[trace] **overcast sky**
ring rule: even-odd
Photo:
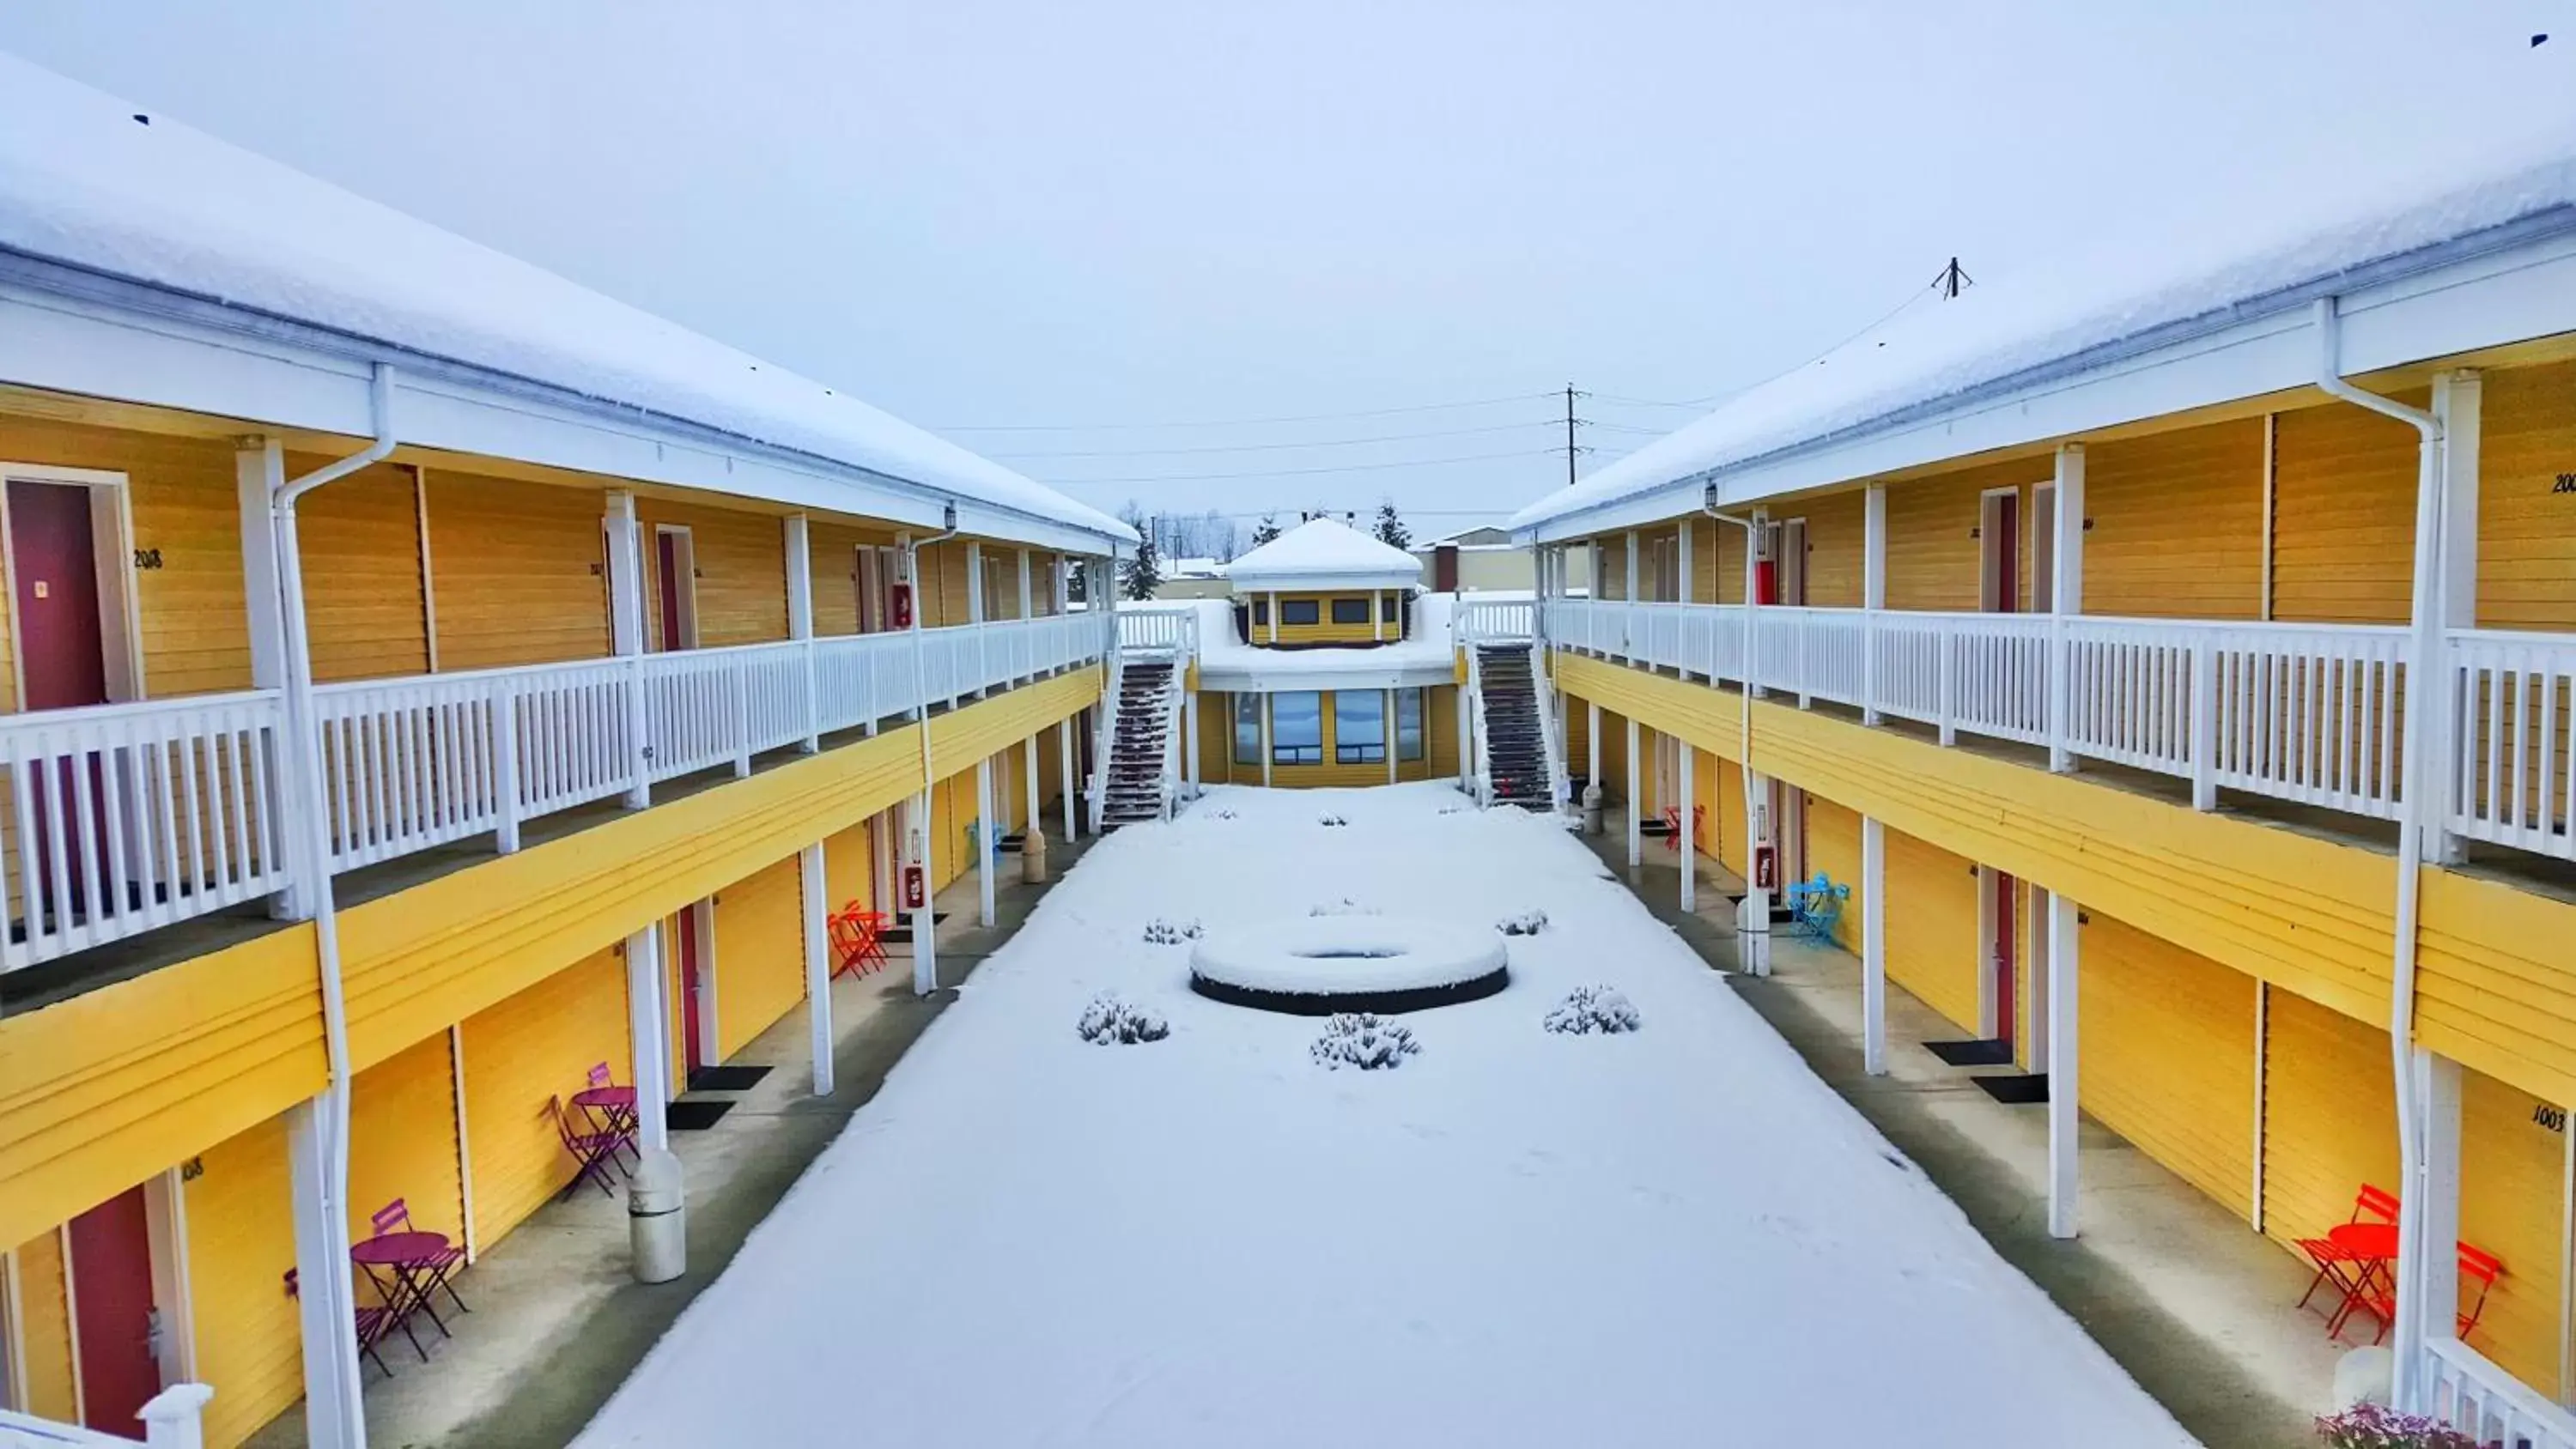
[[[1984,283],[2114,245],[2207,244],[2320,191],[2341,195],[2576,118],[2576,0],[1848,0],[1790,5],[1149,0],[666,4],[648,0],[454,0],[392,8],[319,0],[13,0],[0,16],[0,46],[832,383],[1100,505],[1237,513],[1397,501],[1423,535],[1501,516],[1565,480],[1561,387],[1581,386],[1585,469],[1697,414],[1613,399],[1707,400],[1798,364],[1902,304],[1955,254]]]

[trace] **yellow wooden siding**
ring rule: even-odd
[[[2080,973],[2078,992],[2082,1110],[2231,1211],[2250,1220],[2254,1162],[2255,980],[2095,911],[2079,929]],[[2034,942],[2045,942],[2045,931],[2033,931]]]
[[[1594,582],[1594,596],[1605,599],[1625,599],[1626,595],[1626,534],[1613,533],[1601,536],[1594,541],[1598,544],[1599,576]]]
[[[1279,621],[1275,641],[1279,646],[1330,644],[1367,644],[1377,640],[1393,642],[1401,637],[1403,605],[1397,603],[1398,617],[1377,624],[1378,633],[1373,636],[1372,625],[1366,618],[1354,623],[1336,624],[1332,617],[1332,604],[1336,599],[1370,603],[1371,595],[1363,590],[1334,593],[1280,593],[1275,602],[1283,608],[1290,603],[1309,602],[1316,604],[1318,622],[1312,625],[1294,625]],[[1265,647],[1273,643],[1270,625],[1257,622],[1250,625],[1252,644]],[[1258,603],[1272,602],[1271,595],[1259,594],[1251,596]],[[1395,600],[1397,591],[1379,591],[1383,599]]]
[[[477,1253],[487,1252],[570,1182],[577,1165],[560,1140],[548,1099],[570,1097],[587,1086],[590,1067],[605,1062],[620,1085],[634,1083],[624,956],[614,948],[594,953],[467,1019],[462,1025],[465,1100],[474,1189],[473,1206]]]
[[[2285,990],[2273,989],[2268,995],[2265,1067],[2264,1232],[2282,1244],[2317,1236],[2351,1216],[2355,1195],[2364,1182],[2397,1193],[2405,1186],[2399,1175],[2391,1058],[2386,1032]]]
[[[1749,835],[1745,817],[1745,799],[1740,770],[1733,762],[1712,756],[1717,760],[1715,768],[1708,771],[1714,807],[1708,818],[1712,840],[1711,852],[1724,867],[1742,877],[1749,875],[1750,865],[1747,850]]]
[[[791,855],[719,891],[715,911],[719,1057],[728,1060],[767,1028],[796,1008],[804,999],[800,865]]]
[[[2510,629],[2576,630],[2576,497],[2555,491],[2576,464],[2576,362],[2487,373],[2482,398],[2477,621],[2484,627]]]
[[[1887,602],[1890,609],[1975,610],[1981,606],[1982,496],[1985,490],[2010,486],[2019,488],[2027,521],[2030,487],[2053,477],[2054,462],[2043,458],[1987,465],[1940,477],[1892,484],[1887,489]],[[2021,550],[2025,569],[2029,550]]]
[[[1805,560],[1806,606],[1859,608],[1864,602],[1866,491],[1847,491],[1774,504],[1773,511],[1778,518],[1804,518],[1807,547]],[[1727,527],[1724,532],[1733,536],[1738,531]]]
[[[875,908],[875,873],[869,829],[864,822],[826,838],[825,843],[826,916],[852,906]]]
[[[648,497],[638,501],[638,514],[644,526],[648,548],[654,548],[654,530],[661,525],[687,526],[694,559],[697,644],[704,648],[781,640],[787,636],[785,561],[783,520],[777,516]],[[648,561],[647,576],[653,587],[648,609],[652,618],[659,618],[661,580],[658,565]]]
[[[2418,456],[2416,433],[2407,425],[2358,407],[2334,403],[2277,414],[2273,558],[2274,618],[2302,622],[2401,623],[2409,617]],[[2415,406],[2427,406],[2428,394],[2420,389],[2396,397]]]
[[[206,1442],[215,1449],[229,1449],[302,1398],[300,1305],[285,1292],[285,1274],[297,1265],[285,1121],[277,1117],[221,1142],[201,1153],[199,1174],[183,1186],[187,1206],[189,1270],[197,1375],[216,1391],[205,1411]]]
[[[352,1083],[347,1214],[354,1237],[372,1236],[371,1215],[397,1198],[404,1199],[414,1226],[462,1240],[463,1212],[450,1041],[443,1030],[358,1073]]]
[[[2538,1119],[2540,1109],[2557,1105],[2473,1071],[2462,1074],[2460,1238],[2497,1256],[2504,1266],[2469,1342],[2529,1384],[2554,1397],[2560,1391],[2558,1335],[2564,1200],[2564,1129],[2553,1130]],[[2475,1288],[2463,1284],[2462,1310],[2473,1304]]]
[[[807,526],[815,631],[820,637],[857,634],[859,623],[859,551],[862,547],[893,544],[893,531],[813,519]]]
[[[1887,973],[1889,978],[1967,1034],[1976,1035],[1980,1016],[1978,883],[1972,861],[1891,829],[1886,834],[1886,870],[1890,920],[1903,926],[1887,934]]]
[[[15,1285],[20,1297],[19,1350],[26,1368],[27,1412],[63,1423],[78,1423],[73,1347],[60,1228],[50,1226],[26,1240],[17,1248]]]
[[[427,672],[427,636],[413,470],[406,465],[378,464],[310,493],[298,504],[298,527],[315,677],[322,681],[413,675]],[[328,462],[324,457],[289,453],[286,467],[292,477]],[[238,574],[238,551],[231,561]]]
[[[426,472],[431,586],[441,671],[529,665],[603,657],[610,651],[602,490],[551,486],[432,468]]]
[[[1203,690],[1198,694],[1197,710],[1202,781],[1209,783],[1229,783],[1235,780],[1232,749],[1233,705],[1235,696],[1229,692]],[[1055,755],[1049,752],[1046,756],[1051,780]],[[1247,783],[1259,783],[1256,764]]]
[[[2249,619],[2260,616],[2263,520],[2263,419],[2253,418],[2088,446],[2085,461],[2086,514],[2091,526],[2085,533],[2083,611],[2097,615]]]
[[[1848,886],[1851,894],[1841,902],[1834,929],[1834,940],[1846,950],[1859,950],[1861,926],[1868,906],[1861,890],[1861,817],[1855,812],[1822,797],[1808,794],[1805,804],[1807,870],[1811,876],[1821,871],[1834,883]]]
[[[966,540],[951,540],[919,550],[917,565],[922,571],[919,603],[930,611],[922,617],[925,625],[959,624],[970,621]]]
[[[1406,770],[1423,769],[1422,778],[1455,780],[1461,770],[1457,740],[1457,715],[1461,694],[1456,686],[1431,686],[1424,689],[1425,762],[1404,766]],[[1567,768],[1569,778],[1579,774],[1583,766],[1583,754],[1579,750],[1570,752]],[[1570,712],[1579,716],[1580,709]]]

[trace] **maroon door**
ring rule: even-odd
[[[2013,1041],[2016,1035],[2017,928],[2015,878],[2000,872],[1992,872],[1994,894],[1994,986],[1996,1005],[1996,1040]]]
[[[700,1012],[701,970],[697,911],[693,905],[682,908],[677,918],[678,947],[680,962],[685,1071],[691,1073],[706,1065],[701,1048],[701,1017]]]
[[[139,1432],[138,1412],[161,1388],[159,1367],[152,1348],[153,1296],[149,1227],[144,1189],[139,1186],[73,1219],[70,1226],[73,1290],[85,1425],[126,1437]]]
[[[89,494],[84,487],[12,480],[8,486],[15,601],[26,688],[25,709],[51,709],[107,703],[103,644]]]
[[[665,651],[686,648],[690,643],[684,631],[685,616],[681,591],[692,584],[683,571],[687,559],[681,536],[670,531],[656,531],[656,544],[660,584],[659,597],[661,627],[658,648]]]

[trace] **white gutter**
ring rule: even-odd
[[[322,1221],[345,1232],[350,1143],[351,1077],[343,977],[322,769],[323,751],[316,711],[308,624],[295,506],[302,496],[387,458],[396,446],[393,427],[394,369],[379,362],[372,369],[370,400],[374,439],[366,449],[280,485],[270,499],[270,520],[278,573],[285,669],[283,697],[287,734],[303,758],[293,773],[300,821],[301,884],[314,921],[325,1030],[327,1085],[321,1097],[325,1166],[321,1175]],[[360,1403],[354,1340],[333,1361],[346,1363],[338,1401],[348,1407]],[[354,1301],[354,1282],[343,1277],[332,1295],[340,1302]],[[346,1272],[346,1254],[338,1253],[336,1267]],[[354,1443],[365,1442],[361,1424]]]
[[[1767,823],[1757,805],[1752,764],[1753,728],[1753,677],[1757,671],[1756,642],[1757,591],[1754,586],[1758,550],[1754,520],[1717,510],[1718,487],[1714,482],[1704,484],[1701,514],[1744,530],[1747,552],[1740,690],[1740,781],[1743,787],[1748,891],[1739,923],[1739,967],[1752,975],[1768,975],[1769,892],[1754,879],[1756,849],[1767,834]],[[1683,869],[1691,868],[1686,835]],[[1694,802],[1685,802],[1682,818],[1687,821]]]
[[[2412,1039],[2418,959],[2417,937],[2425,814],[2434,774],[2427,747],[2442,662],[2442,478],[2446,434],[2438,416],[2349,384],[2340,373],[2340,321],[2337,298],[2326,295],[2312,304],[2319,344],[2316,385],[2329,395],[2412,426],[2420,436],[2410,637],[2404,702],[2391,995],[2389,1024],[2403,1179],[2398,1323],[2393,1325],[2396,1399],[2403,1408],[2416,1398],[2414,1379],[2427,1328],[2419,1311],[2408,1311],[2409,1284],[2405,1270],[2448,1265],[2449,1252],[2443,1248],[2440,1265],[2427,1265],[2420,1200],[2427,1187],[2428,1162],[2413,1084]]]

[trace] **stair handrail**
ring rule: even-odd
[[[1539,712],[1540,734],[1548,772],[1551,800],[1554,808],[1561,811],[1570,803],[1570,780],[1566,769],[1567,747],[1562,735],[1562,725],[1542,643],[1533,641],[1529,647],[1533,687]]]
[[[1161,795],[1161,817],[1168,822],[1173,817],[1180,790],[1182,736],[1180,722],[1184,677],[1180,664],[1176,660],[1165,689],[1164,730],[1165,745]]]
[[[1471,723],[1470,735],[1476,800],[1480,808],[1490,806],[1492,793],[1488,731],[1485,716],[1479,650],[1471,645],[1467,651],[1468,680],[1467,686]]]
[[[1091,776],[1089,808],[1092,832],[1096,836],[1101,833],[1105,817],[1106,793],[1111,755],[1115,747],[1115,734],[1123,670],[1122,652],[1117,646],[1113,632],[1104,662],[1105,686],[1095,735],[1094,766]]]

